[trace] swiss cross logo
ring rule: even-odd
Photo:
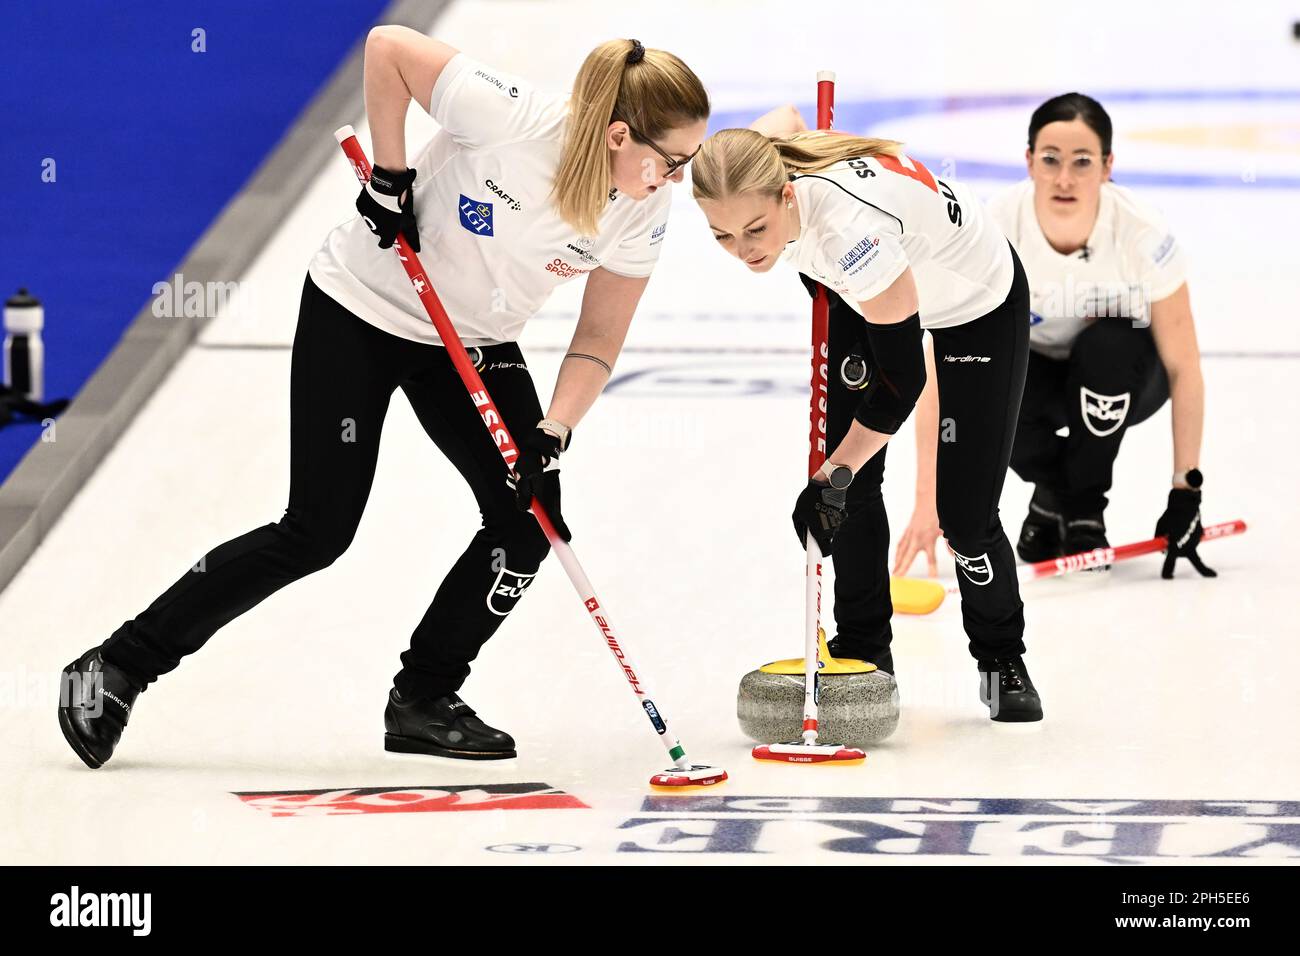
[[[412,283],[416,290],[418,295],[423,295],[428,288],[428,284],[423,274],[421,273],[412,278]]]
[[[598,600],[594,597],[586,600],[586,607],[589,612],[593,612],[600,608]]]
[[[309,817],[404,812],[432,812],[494,810],[587,809],[587,805],[574,796],[544,783],[518,783],[433,787],[384,787],[294,791],[242,792],[234,794],[247,805],[275,817]]]

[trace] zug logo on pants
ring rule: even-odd
[[[507,616],[534,580],[536,573],[520,574],[502,566],[487,594],[487,607],[492,613],[502,617]]]

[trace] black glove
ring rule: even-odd
[[[413,182],[416,174],[414,168],[398,173],[376,166],[372,170],[370,181],[362,188],[355,205],[372,233],[379,237],[379,247],[384,250],[392,247],[399,232],[404,235],[415,252],[420,252],[418,229],[413,209]],[[406,196],[398,202],[404,192]]]
[[[514,490],[519,511],[529,511],[534,496],[540,500],[543,508],[563,540],[567,542],[571,540],[571,534],[561,514],[559,460],[561,440],[540,428],[536,428],[519,443],[520,453],[514,465],[515,475],[507,479],[507,484]]]
[[[1165,561],[1161,573],[1162,578],[1169,579],[1173,577],[1174,566],[1177,558],[1184,556],[1203,577],[1216,577],[1216,573],[1202,562],[1197,552],[1197,546],[1203,534],[1200,512],[1201,490],[1188,488],[1172,488],[1169,493],[1166,510],[1158,520],[1155,530],[1155,536],[1167,536],[1168,544]]]
[[[832,488],[828,483],[810,479],[807,486],[798,497],[792,517],[797,536],[801,546],[807,548],[806,534],[811,530],[823,556],[831,556],[835,532],[846,516],[846,490]]]

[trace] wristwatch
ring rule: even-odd
[[[838,490],[843,490],[849,487],[854,477],[854,472],[849,466],[835,463],[827,460],[818,471],[827,478],[831,487]]]
[[[1194,490],[1199,490],[1203,484],[1203,476],[1201,472],[1198,468],[1193,467],[1184,471],[1174,473],[1173,478],[1173,484],[1176,486],[1183,484]]]
[[[559,450],[561,453],[568,448],[571,436],[572,429],[564,424],[552,419],[543,419],[538,423],[537,427],[558,439],[560,443]]]

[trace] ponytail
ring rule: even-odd
[[[770,137],[750,129],[724,129],[707,139],[692,164],[693,194],[696,200],[721,200],[733,195],[755,192],[775,196],[794,175],[817,172],[843,160],[881,155],[901,156],[901,143],[893,140],[848,135],[822,130],[803,131],[784,137]]]
[[[626,121],[648,139],[660,138],[672,128],[709,117],[709,97],[698,77],[679,58],[665,51],[645,48],[637,40],[621,39],[601,43],[587,56],[574,81],[566,136],[552,191],[554,205],[561,218],[583,235],[596,234],[599,219],[609,201],[611,173],[609,151],[604,142],[609,124],[616,119]]]

